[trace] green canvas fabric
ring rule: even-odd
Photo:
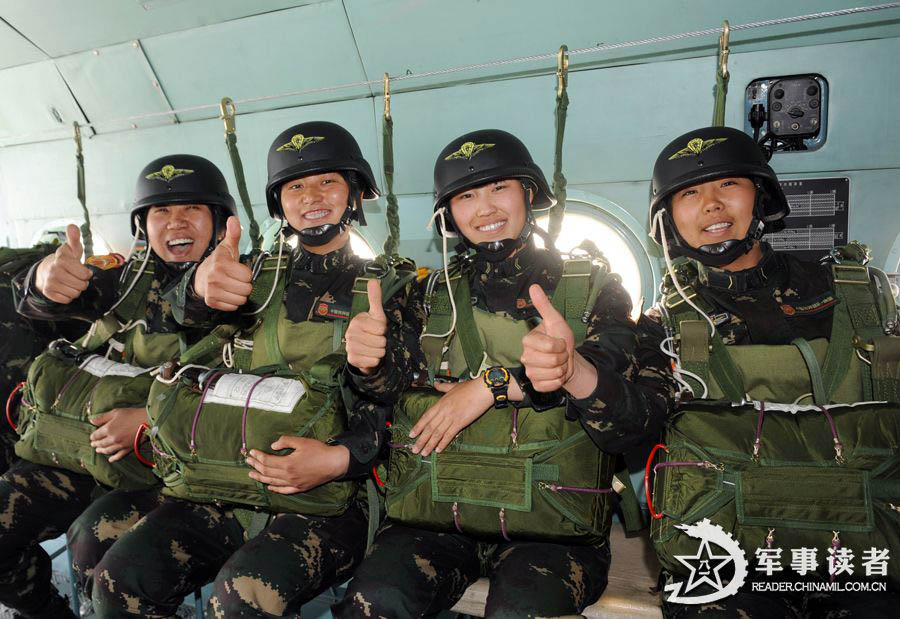
[[[245,463],[246,451],[255,449],[269,453],[271,443],[284,434],[327,441],[347,431],[345,400],[350,398],[349,390],[342,389],[339,378],[346,361],[342,340],[345,320],[326,322],[288,320],[282,299],[287,275],[286,257],[276,282],[276,258],[268,258],[256,278],[250,300],[261,308],[275,285],[270,304],[260,311],[261,319],[245,332],[219,327],[181,356],[181,364],[206,364],[220,362],[222,346],[231,345],[234,361],[231,368],[219,367],[207,373],[207,380],[220,381],[229,374],[240,373],[251,381],[245,385],[243,399],[231,404],[206,402],[197,374],[188,373],[172,384],[154,381],[147,410],[151,420],[150,438],[154,448],[155,471],[163,481],[165,494],[198,502],[222,502],[275,512],[287,512],[331,516],[343,513],[361,490],[359,482],[331,482],[301,494],[285,495],[270,492],[265,485],[248,478],[249,466]],[[289,411],[278,412],[249,405],[247,396],[253,383],[267,377],[292,381],[301,385],[304,393]],[[380,279],[385,300],[409,282],[415,273],[385,268],[368,277],[358,277],[354,283],[351,317],[368,309],[367,282],[373,277]],[[249,527],[253,515],[240,510]]]
[[[823,565],[836,530],[842,545],[857,549],[889,548],[892,560],[888,573],[895,583],[900,582],[900,513],[895,506],[900,504],[900,398],[896,398],[900,363],[898,336],[884,335],[885,315],[896,315],[878,292],[873,270],[851,260],[832,266],[837,304],[829,340],[797,340],[785,346],[757,345],[725,346],[717,334],[711,337],[708,324],[675,293],[666,298],[671,328],[679,341],[683,368],[702,376],[708,387],[707,399],[687,402],[667,424],[664,441],[668,450],[657,469],[653,492],[654,510],[665,515],[652,523],[651,535],[662,565],[671,572],[686,574],[684,565],[673,557],[696,552],[697,542],[675,526],[708,518],[734,536],[749,555],[764,544],[770,528],[790,547],[816,547]],[[698,382],[688,377],[696,395],[703,392]],[[859,348],[854,342],[870,343],[871,349]]]
[[[37,357],[31,365],[19,410],[19,439],[15,446],[16,454],[25,460],[91,475],[100,483],[114,488],[137,489],[154,486],[157,482],[151,471],[141,464],[133,453],[112,464],[106,456],[98,454],[90,446],[90,434],[96,430],[89,420],[118,407],[140,407],[145,405],[152,379],[144,369],[154,367],[178,354],[180,346],[179,334],[147,334],[143,323],[122,332],[122,325],[135,316],[143,316],[154,271],[150,264],[138,277],[140,260],[133,260],[128,267],[130,276],[139,278],[115,311],[101,318],[79,343],[49,349]],[[85,368],[91,363],[102,362],[99,351],[115,337],[123,342],[122,362],[109,360],[104,372],[90,372]],[[132,281],[126,277],[126,285]]]
[[[564,406],[541,412],[528,408],[491,409],[461,432],[445,451],[424,457],[412,453],[405,445],[412,426],[441,395],[433,389],[407,391],[396,408],[392,436],[393,445],[387,474],[386,509],[388,517],[408,525],[442,531],[458,531],[488,540],[521,539],[550,540],[561,543],[597,543],[608,535],[613,503],[611,498],[615,459],[599,450],[577,422],[566,419]],[[466,274],[450,278],[459,311],[455,333],[437,346],[432,342],[425,346],[432,372],[468,377],[492,365],[518,366],[523,336],[531,329],[526,322],[474,308],[470,305]],[[576,328],[576,338],[579,343],[586,334],[582,317],[592,306],[609,274],[603,267],[592,270],[590,260],[567,261],[563,278],[553,297],[554,304]],[[448,329],[449,295],[442,280],[429,300],[431,310],[426,333],[442,333]]]
[[[769,529],[774,529],[775,548],[817,548],[823,575],[827,577],[825,561],[836,530],[842,546],[852,548],[858,558],[868,547],[890,548],[891,561],[887,572],[895,587],[900,583],[900,513],[895,506],[900,504],[900,407],[896,404],[870,404],[829,408],[841,446],[841,458],[837,458],[836,444],[828,421],[821,411],[810,406],[796,412],[768,409],[764,412],[758,454],[754,459],[754,445],[760,414],[758,407],[696,401],[675,415],[667,429],[665,463],[691,463],[658,467],[654,483],[654,509],[665,516],[651,524],[651,538],[664,569],[687,576],[686,567],[674,556],[696,554],[697,541],[675,527],[708,518],[734,536],[750,558],[756,549],[765,546]]]

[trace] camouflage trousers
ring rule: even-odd
[[[367,556],[358,569],[343,600],[332,608],[337,618],[395,618],[432,617],[456,604],[467,588],[482,575],[490,576],[490,586],[484,617],[519,619],[527,617],[577,614],[598,599],[606,587],[610,560],[608,543],[601,546],[569,546],[525,541],[489,545],[460,534],[434,532],[388,522],[379,532]]]
[[[93,502],[68,528],[67,537],[68,551],[78,588],[87,599],[91,597],[94,568],[109,548],[144,516],[160,505],[162,498],[161,487],[138,491],[112,490]]]
[[[4,418],[0,417],[0,426],[5,426],[0,428],[0,476],[15,462],[17,458],[14,451],[14,445],[18,438],[16,434],[6,427],[7,424]]]
[[[714,602],[693,605],[662,602],[663,615],[667,619],[770,619],[774,617],[789,619],[887,619],[896,617],[900,603],[900,596],[891,593],[853,592],[830,593],[826,592],[807,593],[797,592],[753,592],[749,584],[745,584],[736,594]],[[703,595],[716,592],[712,587],[704,584],[692,591],[690,595]],[[673,578],[664,571],[659,580],[661,589]]]
[[[54,619],[73,616],[65,601],[51,584],[51,559],[38,543],[60,536],[89,504],[98,486],[92,477],[19,460],[0,479],[0,602],[27,617],[45,617]]]
[[[301,606],[332,585],[347,580],[365,552],[367,525],[366,512],[356,505],[339,517],[314,517],[295,514],[278,514],[258,535],[247,541],[244,530],[231,509],[166,497],[160,506],[143,518],[112,545],[95,568],[92,598],[97,617],[168,617],[173,615],[183,598],[202,585],[214,580],[212,594],[207,611],[209,617],[268,617],[298,614]]]

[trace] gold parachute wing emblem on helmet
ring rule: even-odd
[[[194,170],[177,168],[170,164],[168,164],[163,166],[160,170],[147,175],[144,177],[148,180],[159,180],[164,182],[168,182],[175,178],[194,173]]]
[[[693,138],[688,142],[687,146],[676,152],[667,159],[671,160],[691,156],[696,156],[704,152],[710,148],[727,140],[729,138],[715,138],[704,140],[701,138]]]
[[[447,161],[458,159],[464,159],[469,160],[478,154],[486,150],[495,146],[495,144],[476,144],[470,141],[462,144],[458,150],[445,157],[446,162]]]
[[[288,143],[282,145],[276,149],[277,152],[290,151],[299,152],[311,144],[317,143],[325,140],[325,136],[305,136],[302,134],[295,134]]]

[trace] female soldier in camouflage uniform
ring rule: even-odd
[[[669,257],[687,257],[687,262],[674,267],[682,287],[696,293],[725,345],[739,346],[759,344],[782,345],[801,339],[831,338],[836,299],[830,265],[803,261],[787,253],[776,252],[760,237],[783,229],[790,210],[782,188],[759,146],[746,134],[733,128],[711,127],[694,130],[675,139],[663,149],[654,166],[650,199],[651,233],[658,244],[665,245]],[[888,595],[844,593],[837,595],[825,593],[754,593],[747,584],[736,595],[706,604],[690,605],[663,602],[664,614],[668,617],[858,617],[895,616],[897,598]],[[690,595],[701,595],[714,591],[702,585]],[[664,571],[660,581],[671,581],[673,576]],[[681,298],[672,290],[670,297],[681,303]],[[655,307],[650,314],[658,317]]]
[[[459,137],[442,150],[435,165],[435,211],[443,214],[442,234],[457,233],[464,243],[462,277],[467,278],[476,309],[518,321],[544,320],[521,340],[521,368],[508,367],[512,380],[491,390],[481,376],[455,384],[435,384],[445,395],[415,424],[409,435],[412,453],[423,456],[442,452],[460,432],[483,417],[505,415],[489,410],[506,395],[515,406],[534,407],[541,398],[545,405],[537,410],[563,406],[570,423],[578,423],[600,449],[615,454],[657,433],[668,410],[672,385],[667,362],[658,349],[659,339],[630,320],[631,300],[616,278],[609,280],[586,313],[587,337],[576,347],[572,330],[546,297],[560,285],[564,262],[555,250],[535,248],[533,210],[550,207],[554,201],[546,181],[523,144],[514,135],[498,130],[482,130]],[[428,617],[453,606],[480,575],[490,575],[491,585],[485,612],[487,617],[552,616],[577,613],[596,600],[606,587],[610,556],[608,540],[580,545],[523,539],[491,544],[464,533],[465,516],[452,532],[438,532],[391,521],[380,530],[371,552],[357,572],[343,601],[334,608],[337,617]],[[385,344],[367,335],[362,319],[348,330],[348,359],[363,374],[391,374],[391,365],[378,362]],[[505,346],[504,333],[484,331],[485,350]],[[466,368],[454,367],[451,359],[449,373],[456,377]],[[523,412],[519,415],[544,415],[549,413]],[[491,367],[485,373],[504,374]]]
[[[170,304],[163,297],[175,287],[187,263],[200,260],[216,242],[215,233],[227,216],[236,212],[222,173],[209,161],[193,155],[173,155],[152,161],[138,176],[134,206],[131,215],[133,233],[139,229],[148,241],[153,270],[144,316],[128,317],[142,322],[145,339],[176,333],[183,334],[187,342],[196,341],[202,333],[181,327],[172,317]],[[0,479],[0,601],[28,617],[62,617],[71,614],[66,604],[50,584],[50,559],[38,543],[62,534],[103,489],[88,475],[22,460]],[[70,224],[67,243],[15,279],[19,311],[27,317],[46,320],[77,319],[95,322],[108,313],[131,280],[131,264],[111,264],[112,268],[89,268],[80,262],[82,250],[78,228]],[[112,517],[98,520],[86,515],[88,525],[77,531],[72,543],[86,542],[88,547],[76,548],[75,555],[86,553],[85,563],[91,565],[120,532],[157,504],[158,490],[115,493],[115,508],[101,510]],[[146,408],[117,408],[92,419],[98,428],[91,436],[91,447],[114,462],[129,454],[137,427],[146,419]],[[176,347],[167,354],[177,354]]]
[[[272,513],[267,526],[251,540],[238,518],[248,511],[229,503],[206,504],[166,497],[161,505],[111,547],[97,567],[94,605],[99,617],[170,616],[188,592],[214,579],[209,616],[284,616],[298,614],[301,606],[329,586],[347,579],[364,554],[367,536],[367,507],[361,497],[338,516],[317,516],[294,513]],[[270,215],[281,219],[299,243],[290,256],[284,297],[271,299],[279,309],[278,347],[293,371],[307,370],[320,358],[332,352],[332,337],[321,351],[309,336],[285,337],[288,331],[321,332],[315,325],[331,325],[349,316],[353,283],[364,274],[367,262],[353,254],[348,240],[352,220],[363,222],[362,200],[379,196],[372,172],[350,132],[331,122],[308,122],[288,128],[277,137],[269,148],[267,198]],[[327,443],[296,436],[273,437],[272,451],[291,450],[285,455],[249,451],[250,476],[275,493],[296,494],[333,481],[365,477],[381,447],[385,409],[366,404],[347,411],[348,432]],[[245,305],[253,287],[251,269],[238,260],[237,243],[241,230],[230,221],[226,241],[198,267],[184,304],[185,315],[207,323],[245,318],[257,322]],[[416,341],[422,318],[409,310],[404,289],[380,307],[378,282],[372,279],[369,290],[372,315],[392,337],[390,361],[403,379],[412,363],[406,351]],[[368,388],[389,397],[399,384],[383,381]]]

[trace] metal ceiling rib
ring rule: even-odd
[[[45,54],[24,36],[0,18],[0,69],[36,62],[48,58]]]
[[[221,96],[254,100],[239,105],[239,114],[287,107],[371,96],[381,90],[364,83],[386,71],[402,80],[393,83],[394,93],[547,73],[555,67],[553,60],[466,70],[451,74],[405,79],[408,74],[552,52],[563,42],[573,49],[715,27],[723,10],[734,24],[847,6],[847,0],[829,0],[787,4],[774,0],[723,5],[715,0],[672,1],[663,12],[657,2],[599,3],[592,0],[517,3],[513,13],[508,2],[417,0],[338,0],[266,2],[267,13],[259,11],[260,4],[225,0],[103,0],[79,4],[57,0],[27,3],[0,0],[0,14],[54,53],[78,46],[84,51],[57,58],[56,64],[88,118],[101,132],[171,124],[173,109],[203,107],[180,116],[185,121],[216,117]],[[900,35],[896,10],[771,27],[731,36],[733,53]],[[713,55],[714,36],[656,43],[650,46],[573,56],[572,73],[586,68],[627,65]],[[47,127],[39,122],[13,133],[0,121],[0,145],[58,138],[57,132],[37,135]],[[0,29],[0,47],[10,40],[36,48],[12,28]],[[85,50],[90,41],[116,39],[128,34],[128,42]],[[13,112],[12,108],[29,102],[0,101],[8,116],[31,117],[31,111]],[[40,63],[31,63],[36,76],[42,73]],[[311,90],[318,92],[295,96],[277,96]],[[133,36],[169,31],[137,40]],[[351,88],[333,89],[341,84],[358,84]],[[137,42],[137,54],[127,48]]]

